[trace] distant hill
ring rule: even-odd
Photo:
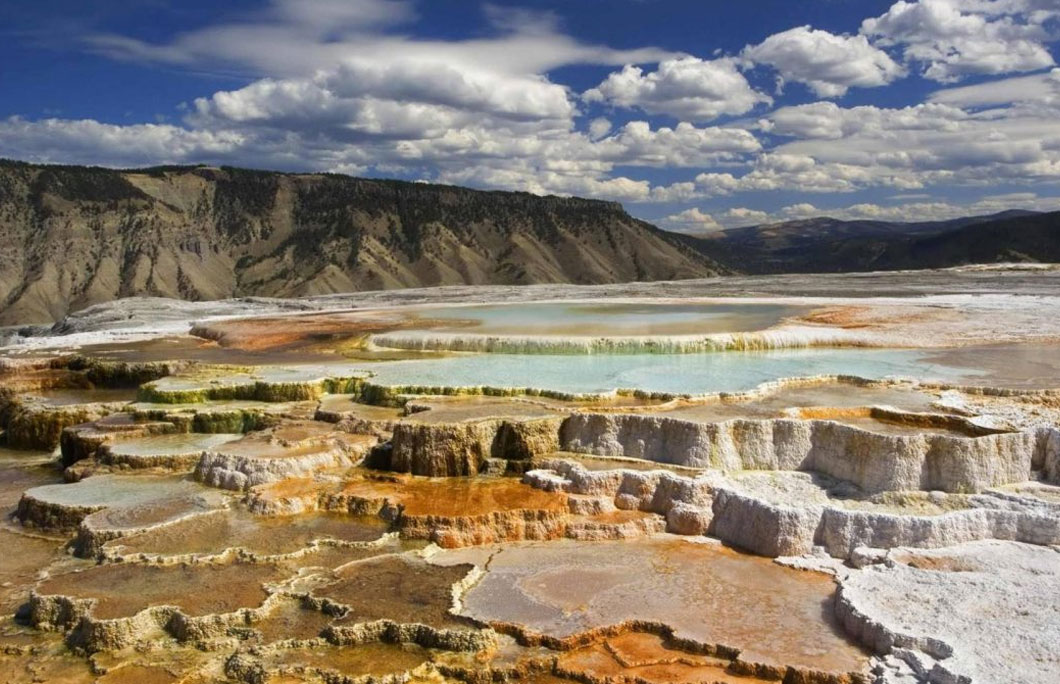
[[[874,261],[880,270],[945,267],[969,264],[985,264],[1003,262],[1060,262],[1060,212],[1051,212],[978,222],[943,232],[896,241],[890,244]]]
[[[228,168],[168,167],[121,171],[88,167],[38,165],[0,161],[0,325],[50,322],[85,306],[126,296],[151,295],[196,300],[252,295],[284,297],[352,291],[455,284],[598,283],[705,277],[727,270],[671,233],[629,216],[618,203],[507,192],[482,192],[459,187],[320,174],[289,174]]]
[[[685,242],[702,253],[739,271],[752,274],[783,273],[844,272],[948,267],[967,264],[1009,261],[1035,261],[1050,262],[1060,260],[1060,212],[1044,214],[1024,211],[1009,211],[989,216],[969,217],[937,222],[901,223],[873,221],[843,221],[825,217],[728,230],[704,238],[684,237]]]

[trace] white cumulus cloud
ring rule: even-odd
[[[724,226],[717,222],[713,216],[694,207],[659,219],[659,225],[669,231],[691,235],[700,235],[723,230]]]
[[[770,97],[752,88],[731,57],[705,61],[692,56],[661,61],[655,71],[646,72],[638,66],[628,64],[620,71],[611,73],[602,83],[582,94],[586,102],[600,102],[627,109],[634,108],[653,114],[664,114],[691,121],[709,121],[724,115],[737,115],[746,113],[759,104],[773,102]]]
[[[993,75],[1034,70],[1054,65],[1054,59],[1045,45],[1051,38],[1044,24],[1060,14],[1060,9],[1055,2],[1028,0],[919,0],[911,2],[900,0],[881,16],[867,19],[862,24],[861,33],[881,45],[901,47],[905,60],[921,65],[924,77],[941,82],[953,82],[969,75],[984,74]]]
[[[850,87],[876,87],[886,85],[903,76],[905,70],[883,51],[871,45],[864,36],[837,35],[803,26],[769,36],[761,44],[745,47],[740,56],[753,62],[772,66],[785,81],[794,81],[806,84],[820,97],[834,97],[844,95]]]

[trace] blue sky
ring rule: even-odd
[[[130,167],[166,163],[214,163],[300,171],[317,170],[619,200],[633,213],[670,229],[691,232],[825,214],[846,218],[928,220],[1013,208],[1060,209],[1060,72],[1055,63],[1060,32],[1060,0],[917,0],[893,2],[834,0],[728,2],[643,0],[503,1],[484,3],[447,0],[286,0],[207,2],[38,0],[0,5],[0,156],[39,161]]]

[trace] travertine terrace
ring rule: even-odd
[[[738,286],[757,297],[737,297],[725,280],[601,287],[462,288],[298,301],[308,318],[267,300],[196,305],[135,299],[68,319],[58,335],[22,337],[0,355],[0,502],[6,510],[0,559],[0,680],[13,682],[368,683],[424,682],[759,683],[1054,682],[1060,669],[1060,361],[1060,304],[1053,271],[999,270],[987,286],[976,272],[954,271],[877,277],[878,297],[855,299],[842,276],[765,278]]]

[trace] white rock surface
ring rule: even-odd
[[[574,460],[556,459],[542,461],[543,468],[525,474],[524,482],[548,491],[562,491],[577,495],[612,498],[617,508],[649,511],[666,516],[669,532],[690,535],[708,534],[727,543],[768,557],[806,555],[818,546],[835,558],[850,559],[859,547],[890,548],[900,546],[935,548],[970,541],[990,539],[1009,540],[1042,545],[1060,544],[1060,505],[1029,497],[996,492],[972,496],[914,492],[882,497],[869,497],[848,484],[802,472],[752,472],[724,474],[712,470],[690,477],[663,470],[648,471],[624,469],[590,471]]]
[[[906,653],[905,662],[914,660],[910,653],[920,652],[919,662],[926,680],[943,684],[973,683],[978,684],[1057,684],[1060,669],[1060,554],[1054,549],[1008,542],[982,541],[933,551],[892,549],[887,562],[852,571],[841,580],[836,605],[837,614],[847,631],[878,653]]]
[[[1052,475],[1060,478],[1060,438],[1057,430],[1044,428],[974,437],[931,433],[901,435],[883,434],[828,420],[739,419],[713,423],[703,423],[654,415],[585,413],[572,416],[562,425],[560,447],[567,451],[634,458],[677,465],[728,470],[802,470],[822,473],[853,483],[866,492],[929,490],[976,492],[993,486],[1032,479],[1032,470],[1043,467]]]

